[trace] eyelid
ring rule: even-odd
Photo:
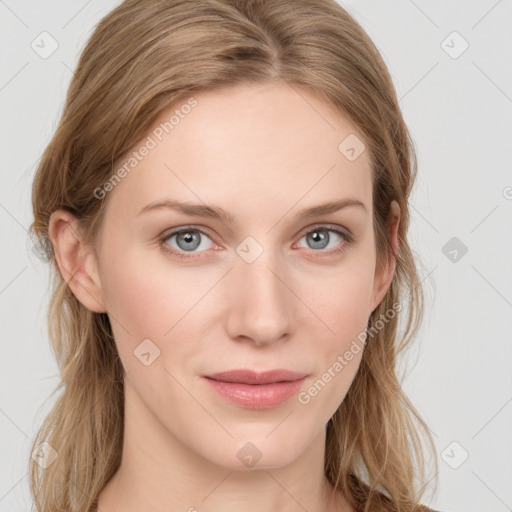
[[[196,225],[182,225],[184,226],[179,226],[175,228],[170,228],[165,230],[158,236],[159,238],[164,237],[169,237],[173,235],[177,234],[183,231],[191,230],[195,230],[200,232],[210,237],[213,237],[209,233],[209,228],[204,227]]]
[[[337,225],[328,223],[320,223],[322,222],[311,225],[298,232],[301,233],[301,237],[308,233],[317,229],[321,229],[332,230],[340,233],[345,236],[348,240],[352,241],[354,237],[350,231],[346,228],[342,226]]]

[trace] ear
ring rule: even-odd
[[[61,275],[68,285],[76,298],[88,309],[95,312],[106,312],[103,293],[97,269],[97,264],[95,252],[83,242],[82,232],[76,217],[66,210],[60,209],[51,214],[49,224],[49,236],[53,246],[57,264]]]
[[[373,312],[383,299],[391,284],[393,278],[396,265],[396,260],[395,256],[398,250],[398,229],[400,218],[400,208],[397,202],[393,200],[390,206],[390,212],[386,224],[386,230],[387,236],[393,251],[388,247],[387,253],[377,265],[374,278],[374,284],[372,300],[371,312]]]

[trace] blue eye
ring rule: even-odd
[[[325,249],[327,244],[330,242],[332,237],[329,233],[335,233],[335,238],[346,239],[346,236],[340,231],[335,229],[331,229],[326,227],[320,227],[306,233],[302,238],[308,239],[312,244],[314,249]]]
[[[202,245],[202,236],[210,238],[205,232],[199,229],[191,227],[175,231],[166,235],[160,239],[163,249],[178,257],[189,258],[186,254],[188,252],[194,251]],[[176,249],[170,249],[168,244],[165,243],[176,236],[177,251]]]
[[[211,239],[203,230],[190,226],[163,235],[159,240],[163,250],[171,254],[180,258],[195,259],[198,252],[203,252],[209,248],[204,246],[203,242],[204,236],[213,243]],[[306,232],[300,239],[306,238],[313,252],[320,253],[322,256],[343,253],[353,240],[353,236],[348,232],[333,226],[323,225],[318,225]],[[334,233],[334,247],[328,250],[324,250],[332,241],[332,237],[331,233]],[[175,237],[175,246],[171,246],[167,242]]]

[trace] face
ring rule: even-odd
[[[180,108],[186,101],[167,110],[134,149],[141,158],[103,200],[108,200],[93,260],[87,260],[91,282],[73,291],[91,308],[101,303],[109,315],[121,361],[127,373],[125,381],[127,408],[139,418],[150,418],[163,434],[208,461],[227,468],[248,468],[246,454],[258,458],[257,468],[279,467],[301,457],[314,442],[324,437],[326,424],[343,400],[357,372],[365,346],[357,338],[366,328],[368,317],[385,294],[392,275],[377,267],[373,233],[370,155],[365,151],[354,161],[339,150],[340,143],[352,133],[363,139],[357,130],[313,93],[286,85],[253,84],[196,94],[194,108]],[[257,386],[214,383],[203,376],[237,369],[261,371],[283,369],[305,376],[294,383]],[[312,207],[349,200],[345,207],[315,213]],[[149,204],[166,202],[200,206],[189,210]],[[162,128],[176,109],[181,111],[171,130]],[[226,216],[216,216],[222,208]]]

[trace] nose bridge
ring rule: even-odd
[[[290,331],[292,316],[292,294],[285,284],[286,280],[286,271],[277,251],[273,249],[260,246],[259,250],[254,240],[246,240],[239,245],[231,278],[234,282],[234,293],[231,298],[229,326],[231,337],[248,337],[258,344],[267,344],[278,340]]]

